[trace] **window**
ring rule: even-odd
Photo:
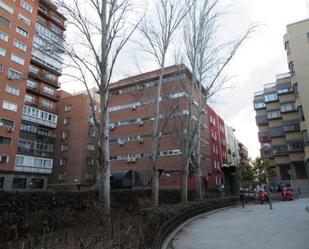
[[[94,151],[95,149],[95,145],[93,144],[88,143],[87,145],[87,149],[91,151]]]
[[[4,48],[0,47],[0,56],[5,56],[6,52],[6,50]]]
[[[46,86],[43,87],[43,92],[44,92],[50,95],[54,95],[55,90],[53,88]]]
[[[67,112],[71,111],[72,110],[72,106],[71,105],[67,105],[64,107],[64,111]]]
[[[24,65],[25,64],[25,60],[21,57],[14,54],[11,55],[11,60],[21,65]]]
[[[69,145],[67,144],[62,144],[61,147],[61,151],[63,152],[67,152],[69,149]]]
[[[285,44],[285,48],[287,55],[290,55],[291,54],[290,43],[287,41]]]
[[[309,33],[305,34],[307,35],[307,40],[309,44]]]
[[[13,8],[5,3],[1,0],[0,1],[0,8],[1,8],[10,13],[11,14],[15,13],[14,12]]]
[[[50,109],[53,108],[53,102],[49,100],[45,99],[43,99],[42,102],[42,106]]]
[[[14,39],[13,44],[16,48],[18,48],[23,51],[27,51],[27,45],[24,43],[18,40]]]
[[[38,134],[39,134],[43,136],[46,136],[46,138],[49,134],[50,133],[46,130],[40,129],[38,130]]]
[[[69,117],[65,117],[63,122],[65,126],[66,125],[69,125],[71,121],[71,118]]]
[[[270,119],[274,119],[282,117],[281,116],[280,111],[278,110],[274,110],[272,111],[268,111],[267,114],[267,118]]]
[[[3,72],[3,66],[4,65],[0,64],[0,72]]]
[[[9,160],[9,156],[4,154],[1,154],[0,152],[0,164],[4,164],[8,162]]]
[[[44,187],[44,179],[34,178],[32,179],[31,180],[31,188],[34,189],[43,189]]]
[[[88,132],[88,136],[92,138],[95,137],[96,137],[96,133],[95,130],[89,130]]]
[[[92,173],[86,172],[85,175],[85,180],[92,180],[94,178],[94,174]]]
[[[68,158],[61,158],[60,161],[60,166],[66,166],[68,163]]]
[[[26,24],[29,25],[31,25],[31,20],[24,15],[20,13],[19,12],[18,19],[20,20]]]
[[[280,89],[278,90],[278,94],[282,94],[291,92],[292,90],[292,89],[288,87],[286,88]]]
[[[4,100],[2,106],[3,109],[15,112],[17,112],[17,104],[14,103],[9,101]]]
[[[65,176],[64,172],[60,172],[58,175],[58,180],[63,180],[64,178],[64,174]]]
[[[33,89],[37,88],[37,82],[36,82],[32,80],[27,80],[27,87],[33,88]]]
[[[14,95],[19,96],[20,92],[20,89],[17,87],[12,86],[7,84],[5,90],[6,92]]]
[[[264,96],[265,102],[277,101],[278,99],[278,97],[276,93],[272,93],[268,94],[265,94]]]
[[[7,137],[0,136],[0,145],[11,146],[12,139]]]
[[[8,38],[9,36],[5,33],[1,31],[0,32],[0,40],[2,40],[6,42],[8,42]]]
[[[254,103],[254,109],[261,109],[266,107],[266,104],[264,102],[260,102],[258,103]]]
[[[293,103],[283,103],[285,104],[281,104],[281,112],[288,112],[296,110],[295,108],[295,104]]]
[[[21,125],[21,130],[26,132],[35,133],[35,135],[38,131],[38,128],[35,126],[29,124],[23,123]]]
[[[27,11],[27,12],[32,13],[33,8],[32,7],[32,6],[22,0],[20,3],[20,6]]]
[[[27,38],[28,36],[28,31],[25,30],[19,27],[16,27],[16,32],[22,36]]]
[[[86,160],[87,165],[90,165],[88,166],[93,165],[94,165],[94,158],[91,157],[87,157]]]
[[[0,120],[1,125],[0,126],[4,127],[5,128],[14,128],[14,121],[2,118]]]
[[[288,66],[289,66],[289,69],[292,76],[296,75],[295,74],[295,72],[294,63],[292,62],[290,62]]]
[[[33,95],[27,94],[26,93],[24,101],[30,103],[35,103],[35,97]]]
[[[298,84],[296,83],[294,84],[293,85],[293,89],[295,97],[298,98],[299,97],[298,88]]]
[[[8,78],[11,80],[18,79],[16,80],[22,79],[22,73],[19,72],[15,70],[11,69],[9,69],[8,72]]]
[[[9,20],[1,16],[0,17],[0,24],[3,24],[5,26],[10,27],[11,23]]]
[[[25,189],[26,187],[26,178],[13,178],[12,188],[15,189]]]
[[[70,131],[63,131],[62,135],[62,139],[68,139],[70,136]]]
[[[29,68],[29,70],[31,73],[38,74],[40,70],[38,70],[40,69],[32,65],[30,65]]]

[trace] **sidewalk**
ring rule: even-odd
[[[309,204],[309,199],[302,199],[285,202],[277,202],[273,203],[273,210],[270,210],[268,205],[255,205],[247,206],[243,209],[239,207],[230,209],[207,216],[207,214],[201,217],[184,227],[173,239],[173,245],[175,249],[309,249],[309,213],[306,209]]]

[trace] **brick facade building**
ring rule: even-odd
[[[0,162],[1,166],[0,173],[0,188],[9,189],[23,189],[27,187],[38,188],[45,188],[47,181],[47,175],[51,173],[53,165],[55,131],[57,122],[56,107],[57,97],[56,92],[59,87],[58,78],[61,74],[61,55],[54,51],[59,51],[63,42],[64,25],[65,19],[51,2],[47,0],[34,1],[24,0],[10,1],[0,0],[0,76],[2,84],[0,84]]]

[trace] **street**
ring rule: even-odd
[[[208,215],[201,216],[191,222],[181,229],[179,233],[174,237],[172,242],[175,249],[309,249],[309,210],[307,210],[309,206],[309,199],[302,199],[285,202],[277,202],[273,203],[273,210],[270,210],[268,205],[247,205],[244,209],[240,207],[232,208]]]

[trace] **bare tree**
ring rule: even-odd
[[[156,99],[155,103],[156,107],[155,114],[155,119],[153,124],[152,143],[152,171],[153,169],[152,178],[152,196],[153,206],[158,206],[159,192],[159,174],[157,164],[157,159],[159,140],[159,133],[160,103],[161,91],[166,61],[167,52],[175,31],[177,30],[188,11],[184,2],[184,0],[155,0],[155,14],[154,18],[148,18],[144,20],[143,25],[140,26],[140,30],[147,41],[147,45],[143,46],[144,50],[154,57],[160,68],[160,74],[156,92]]]
[[[198,198],[202,200],[201,175],[201,129],[207,101],[215,94],[225,86],[229,79],[225,74],[225,69],[231,61],[240,47],[256,29],[257,25],[250,26],[244,35],[240,39],[232,41],[228,43],[221,43],[218,39],[219,22],[220,18],[225,13],[218,7],[219,0],[202,0],[196,1],[192,0],[188,0],[186,4],[192,5],[184,23],[184,33],[185,55],[192,72],[191,89],[188,93],[188,129],[187,134],[190,134],[186,140],[185,151],[187,158],[184,163],[184,168],[182,196],[182,201],[187,201],[187,179],[188,169],[190,161],[195,165]],[[195,129],[192,124],[192,95],[194,91],[198,93],[198,108],[197,125]],[[194,160],[191,159],[194,154]]]
[[[99,196],[106,210],[106,214],[110,214],[110,169],[109,136],[109,116],[108,109],[109,93],[108,89],[111,79],[114,67],[119,54],[137,28],[139,21],[133,21],[132,25],[128,15],[133,10],[129,0],[84,0],[86,1],[78,0],[56,0],[55,2],[64,13],[68,20],[69,27],[77,34],[75,40],[72,40],[66,44],[64,49],[69,58],[69,65],[72,69],[73,73],[66,74],[76,81],[82,82],[86,88],[91,102],[92,117],[99,134],[98,138],[97,159],[98,176],[97,181],[97,185],[99,192]],[[96,116],[95,103],[89,89],[93,86],[98,87],[100,106],[100,113]]]

